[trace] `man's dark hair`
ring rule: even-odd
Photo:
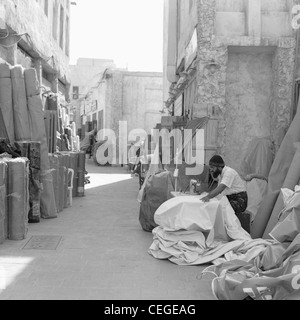
[[[211,166],[220,167],[224,167],[225,165],[225,163],[222,157],[218,155],[215,155],[210,159],[209,164]]]

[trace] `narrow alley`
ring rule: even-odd
[[[0,248],[0,300],[214,300],[211,290],[211,275],[206,275],[204,279],[200,279],[200,274],[204,267],[200,266],[178,266],[168,261],[158,260],[149,255],[148,251],[153,239],[152,234],[143,231],[139,223],[139,204],[136,199],[138,191],[138,178],[131,175],[124,167],[97,167],[92,160],[86,159],[86,167],[92,182],[86,186],[85,197],[73,199],[73,205],[59,214],[58,218],[43,220],[38,224],[29,224],[29,230],[27,238],[23,241],[13,241],[7,240]],[[37,241],[32,241],[32,237],[36,237]]]

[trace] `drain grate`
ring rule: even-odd
[[[22,249],[29,250],[35,249],[44,250],[56,250],[58,247],[62,239],[62,237],[60,236],[32,236]]]

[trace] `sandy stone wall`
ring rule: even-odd
[[[59,45],[59,35],[57,41],[54,40],[52,35],[53,1],[64,5],[65,16],[69,13],[66,8],[66,0],[53,0],[49,1],[49,10],[48,17],[45,15],[43,6],[38,2],[34,0],[6,0],[4,1],[0,1],[0,19],[7,23],[12,29],[14,31],[19,34],[28,33],[30,41],[24,36],[22,37],[25,41],[31,47],[31,41],[34,45],[33,51],[34,51],[47,60],[47,57],[51,66],[55,69],[57,68],[60,76],[66,75],[68,81],[70,77],[69,66],[69,58],[65,52],[65,45],[66,37],[64,34],[64,49],[62,50]],[[54,61],[54,65],[51,65],[52,61]],[[65,27],[65,21],[64,23],[64,29]]]
[[[262,53],[255,54],[247,53],[229,53],[226,84],[226,107],[225,118],[226,124],[225,149],[226,161],[229,166],[239,169],[238,164],[240,164],[245,155],[249,143],[256,137],[269,137],[271,129],[271,116],[272,82],[272,54]]]
[[[218,152],[220,153],[224,150],[225,140],[226,126],[224,117],[226,109],[225,107],[226,83],[226,74],[228,57],[227,46],[220,44],[215,44],[213,40],[214,28],[214,23],[216,16],[215,5],[216,7],[216,0],[200,0],[198,3],[198,16],[199,20],[197,32],[198,30],[198,85],[197,110],[194,110],[195,117],[202,115],[206,115],[213,106],[216,106],[219,110],[218,144]],[[212,60],[215,60],[216,66],[211,65]]]
[[[195,116],[210,114],[212,107],[216,107],[218,111],[218,152],[224,156],[227,162],[238,170],[248,143],[255,137],[270,136],[277,150],[290,123],[290,118],[293,78],[295,62],[295,39],[293,33],[285,27],[283,37],[263,37],[262,35],[271,33],[266,31],[266,24],[262,23],[259,31],[248,16],[248,22],[240,19],[235,20],[237,24],[243,21],[253,28],[248,30],[251,34],[240,35],[236,33],[230,34],[220,32],[222,23],[217,19],[228,17],[230,13],[229,2],[217,0],[198,0],[198,72],[197,76],[198,86],[197,107],[194,111]],[[232,14],[236,16],[246,10],[255,16],[260,9],[257,2],[252,6],[245,6],[246,2],[241,2]],[[270,15],[273,24],[280,22],[283,14],[286,20],[287,11],[281,11],[277,14]],[[220,16],[216,10],[216,6],[224,8]],[[285,5],[280,10],[287,10]]]
[[[290,124],[291,110],[291,102],[293,82],[293,77],[295,58],[295,52],[293,47],[293,43],[291,47],[280,47],[277,49],[273,59],[273,90],[271,106],[271,136],[275,146],[275,150],[277,151],[286,132]]]

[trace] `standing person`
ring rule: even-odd
[[[138,170],[140,165],[140,161],[141,147],[138,147],[137,151],[136,152],[136,160],[135,164],[133,168],[133,173],[138,174]]]
[[[89,158],[91,159],[93,155],[93,150],[94,146],[97,141],[96,136],[97,138],[97,130],[95,127],[93,131],[92,131],[90,136],[89,137],[89,144],[90,144],[88,149],[89,151]]]
[[[220,194],[222,194],[227,197],[232,207],[236,214],[242,213],[246,210],[248,203],[248,198],[246,190],[246,184],[237,172],[233,169],[225,165],[225,163],[222,157],[217,154],[210,159],[209,163],[210,171],[214,179],[219,179],[218,186],[206,196],[200,200],[207,202],[214,198]]]

